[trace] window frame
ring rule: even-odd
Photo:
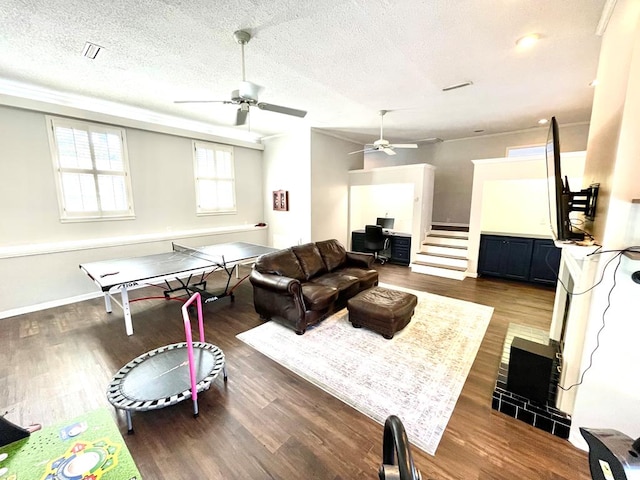
[[[68,118],[51,116],[46,115],[46,119],[52,162],[54,173],[60,221],[64,223],[69,222],[83,222],[131,219],[135,218],[126,136],[126,132],[124,128],[112,125],[90,122]],[[60,166],[60,154],[55,130],[59,128],[70,128],[87,131],[89,138],[89,146],[91,153],[92,168],[74,168]],[[65,195],[62,177],[67,172],[89,174],[93,176],[96,187],[97,210],[87,211],[69,211],[65,202]],[[120,141],[122,169],[118,171],[97,169],[96,160],[94,153],[94,146],[91,136],[91,132],[103,132],[116,133]],[[108,210],[103,208],[100,199],[100,193],[98,187],[98,177],[104,175],[124,178],[124,200],[128,208],[121,210]]]
[[[512,146],[506,148],[506,158],[519,158],[535,156],[544,156],[546,149],[546,144],[532,144],[528,145]],[[527,152],[527,151],[531,153],[520,153],[523,152]]]
[[[215,215],[237,214],[237,204],[235,166],[235,150],[233,146],[205,141],[192,140],[194,182],[196,202],[196,215],[200,216]],[[218,182],[223,181],[231,183],[231,207],[225,207],[211,208],[201,206],[201,202],[200,181],[202,180]],[[223,152],[230,155],[231,169],[231,176],[201,176],[198,167],[198,149],[211,150],[215,156],[219,152]]]

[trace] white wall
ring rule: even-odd
[[[363,229],[367,224],[375,224],[377,217],[394,218],[394,231],[405,233],[411,233],[413,221],[413,205],[416,194],[414,181],[407,183],[396,183],[365,185],[355,185],[351,187],[350,218],[353,229]]]
[[[546,144],[547,127],[540,127],[527,130],[496,135],[487,135],[448,141],[437,144],[422,145],[417,149],[396,150],[397,155],[391,157],[381,153],[373,153],[365,155],[364,168],[369,168],[420,163],[427,163],[437,167],[435,174],[433,213],[433,222],[469,225],[471,202],[471,194],[473,178],[473,164],[469,161],[486,158],[501,158],[505,156],[507,147],[535,145]],[[560,117],[561,152],[582,151],[586,149],[588,129],[587,124],[563,124]]]
[[[640,199],[640,140],[637,135],[640,130],[640,2],[633,0],[619,0],[604,35],[598,71],[599,84],[596,91],[590,129],[585,170],[585,183],[600,182],[602,191],[593,228],[604,250],[614,250],[640,244],[640,204],[633,203],[633,199]],[[603,282],[593,290],[585,335],[586,340],[580,362],[582,372],[587,368],[593,352],[593,364],[576,392],[570,440],[577,445],[587,448],[577,428],[584,427],[616,429],[635,439],[640,437],[640,416],[637,409],[640,404],[640,384],[637,380],[637,368],[640,363],[640,322],[637,315],[640,310],[640,285],[633,283],[630,278],[631,273],[640,269],[640,260],[623,257],[613,280],[617,259],[606,269]],[[597,279],[614,253],[601,255]],[[598,332],[604,323],[604,327],[598,340]]]
[[[349,155],[349,153],[360,148],[360,144],[328,135],[313,128],[311,134],[311,240],[316,241],[328,239],[336,239],[346,246],[350,243],[350,233],[348,229],[349,205],[348,171],[363,167],[363,155]]]
[[[126,127],[134,204],[136,218],[131,220],[61,223],[59,217],[53,170],[44,113],[0,106],[0,260],[0,269],[7,280],[0,285],[0,318],[22,313],[34,305],[68,301],[93,295],[98,289],[79,271],[78,264],[90,261],[168,251],[172,240],[185,240],[200,245],[238,240],[266,243],[266,230],[253,228],[263,217],[262,151],[234,146],[238,212],[230,215],[196,216],[191,138]],[[77,111],[78,118],[91,119],[88,112]],[[200,134],[194,134],[194,138],[208,139]]]
[[[475,276],[477,272],[480,237],[481,233],[494,233],[519,236],[538,236],[552,238],[551,223],[549,215],[549,197],[547,186],[546,161],[544,157],[524,157],[520,158],[502,158],[479,160],[473,160],[474,171],[469,228],[468,263],[468,274]],[[585,152],[570,152],[561,154],[563,175],[570,177],[570,185],[580,186],[585,162]]]
[[[265,148],[263,155],[264,166],[263,195],[264,214],[265,221],[269,226],[268,245],[278,248],[283,248],[311,241],[311,157],[310,148],[311,136],[309,127],[301,127],[298,131],[264,140]],[[288,190],[290,207],[289,211],[273,211],[271,200],[274,190]]]
[[[396,191],[399,198],[407,199],[407,191],[411,190],[413,195],[409,202],[405,202],[399,209],[393,212],[400,221],[400,227],[394,226],[394,230],[405,226],[410,213],[410,229],[404,230],[412,236],[411,257],[412,262],[419,249],[419,245],[430,228],[432,211],[434,175],[435,167],[425,164],[417,164],[394,167],[387,167],[352,171],[349,175],[350,192],[354,194],[350,198],[350,231],[363,228],[362,221],[364,220],[359,212],[366,211],[369,207],[361,202],[367,202],[370,197],[369,192],[378,192],[381,185],[392,197]]]

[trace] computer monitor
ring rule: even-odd
[[[378,217],[375,224],[380,226],[384,229],[393,229],[394,227],[394,218],[388,218]]]

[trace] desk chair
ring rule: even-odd
[[[375,259],[380,261],[383,265],[388,259],[384,256],[379,254],[379,252],[389,249],[389,238],[384,235],[383,228],[378,225],[365,225],[365,231],[364,248],[366,252],[374,253]]]

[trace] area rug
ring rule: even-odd
[[[388,415],[396,415],[402,420],[410,442],[431,455],[435,453],[481,343],[494,308],[473,303],[389,285],[380,285],[389,288],[410,292],[419,298],[412,321],[390,341],[365,328],[354,329],[348,319],[348,313],[345,308],[299,336],[291,328],[271,321],[236,336],[240,340],[383,425]]]

